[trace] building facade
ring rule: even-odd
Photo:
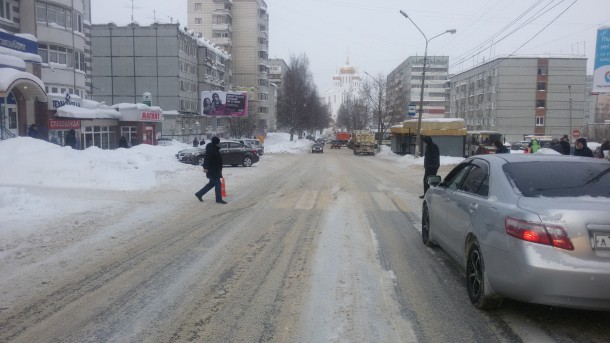
[[[94,99],[110,104],[129,103],[143,103],[143,94],[150,93],[152,104],[163,109],[165,119],[161,135],[187,142],[209,135],[223,136],[226,132],[224,120],[200,116],[200,92],[207,90],[224,90],[230,87],[230,56],[203,39],[181,29],[178,24],[154,24],[145,28],[134,23],[120,28],[113,24],[93,25],[91,32],[93,62],[92,63],[92,93]]]
[[[273,95],[270,103],[270,107],[274,115],[270,117],[269,130],[273,131],[277,130],[277,103],[278,99],[282,97],[283,91],[283,83],[284,77],[289,68],[286,62],[282,59],[268,59],[269,69],[269,80]]]
[[[339,110],[342,104],[350,100],[355,100],[358,96],[359,89],[360,89],[362,80],[355,67],[350,64],[349,58],[347,58],[345,65],[339,68],[338,72],[333,77],[333,83],[332,88],[327,90],[325,94],[325,102],[329,107],[332,118],[336,121]]]
[[[188,0],[188,28],[202,37],[210,37],[211,41],[231,54],[232,60],[232,84],[237,91],[247,89],[249,94],[249,118],[254,121],[257,135],[263,134],[270,128],[270,124],[276,116],[272,98],[275,88],[270,86],[269,79],[268,55],[269,49],[269,16],[267,10],[267,4],[262,0]]]
[[[486,130],[497,131],[503,134],[505,140],[511,142],[523,140],[525,135],[541,135],[559,137],[569,133],[574,129],[583,130],[584,123],[586,58],[562,58],[513,57],[497,59],[453,76],[450,83],[450,117],[464,118],[468,130]]]
[[[408,111],[409,104],[415,104],[419,113],[420,105],[424,59],[423,56],[411,56],[391,72],[387,75],[387,88],[388,112],[406,115]],[[448,71],[449,56],[427,56],[426,61],[426,70],[424,84],[424,96],[422,117],[433,118],[440,118],[445,117],[446,107],[445,83],[449,80]]]

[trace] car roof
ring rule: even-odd
[[[465,160],[480,159],[486,160],[492,163],[507,163],[520,162],[543,161],[556,161],[576,163],[588,162],[597,163],[605,163],[610,164],[610,162],[600,159],[596,159],[588,157],[569,156],[558,154],[491,154],[487,155],[479,155],[473,156]]]

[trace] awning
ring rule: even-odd
[[[25,72],[12,68],[0,68],[0,97],[6,97],[13,89],[17,88],[20,93],[27,99],[35,99],[41,102],[46,102],[47,100],[44,84],[40,79],[31,73]]]

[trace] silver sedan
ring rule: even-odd
[[[504,154],[471,157],[454,168],[443,181],[437,175],[427,180],[431,186],[425,196],[422,209],[422,241],[427,246],[439,245],[465,270],[467,291],[474,306],[483,309],[499,307],[504,297],[526,302],[581,309],[610,310],[610,162],[598,159],[564,156],[528,154]]]

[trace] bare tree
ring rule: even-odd
[[[386,76],[380,73],[377,77],[373,77],[367,73],[366,73],[372,81],[364,80],[361,85],[360,92],[361,99],[371,105],[373,116],[373,125],[376,125],[378,130],[378,144],[381,145],[381,141],[390,127],[403,121],[405,114],[398,113],[394,111],[388,111],[386,81]]]
[[[306,130],[314,130],[328,125],[330,121],[330,114],[328,108],[321,103],[317,90],[313,81],[313,77],[309,69],[309,63],[305,54],[299,57],[291,56],[289,67],[284,77],[283,84],[283,91],[281,95],[278,99],[278,124],[290,130],[292,141],[296,132],[300,136]]]
[[[342,103],[339,109],[337,117],[337,125],[349,131],[367,129],[369,122],[369,118],[368,107],[366,103],[360,99],[348,99]]]

